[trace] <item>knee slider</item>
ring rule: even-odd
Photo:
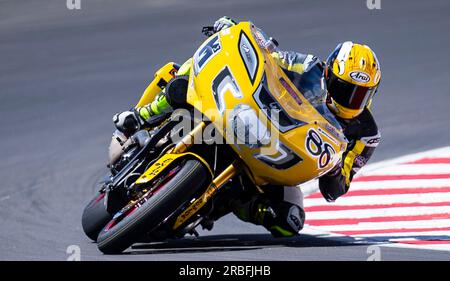
[[[304,226],[305,217],[305,213],[303,209],[295,204],[291,204],[287,202],[281,202],[278,206],[274,206],[274,209],[276,216],[271,223],[267,227],[275,237],[289,237],[297,235]]]
[[[305,218],[305,213],[303,209],[296,205],[292,205],[289,209],[289,211],[287,217],[287,222],[292,229],[293,229],[295,233],[297,233],[302,229],[303,229]]]

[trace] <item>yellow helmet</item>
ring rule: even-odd
[[[348,41],[338,45],[335,50],[331,53],[326,62],[325,77],[327,84],[327,89],[331,99],[331,108],[337,116],[346,119],[350,119],[356,117],[363,111],[365,107],[370,105],[372,98],[376,91],[381,78],[381,71],[379,62],[374,52],[367,46]]]

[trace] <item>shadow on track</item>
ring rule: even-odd
[[[297,237],[289,238],[274,238],[269,234],[240,234],[238,235],[214,235],[195,238],[185,238],[177,240],[167,240],[162,242],[142,243],[136,244],[123,254],[140,255],[159,254],[182,253],[205,252],[240,251],[256,250],[266,248],[295,247],[303,248],[314,247],[334,247],[356,245],[353,239],[340,240],[328,239],[327,238],[304,234]],[[359,243],[360,245],[367,243]]]

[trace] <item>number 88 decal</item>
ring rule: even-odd
[[[318,158],[318,167],[321,169],[326,167],[334,156],[335,152],[334,148],[328,143],[324,141],[319,134],[314,129],[310,129],[307,134],[305,145],[308,151],[313,157]]]

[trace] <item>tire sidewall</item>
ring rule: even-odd
[[[166,218],[172,214],[179,206],[192,199],[192,197],[199,189],[204,187],[207,178],[206,169],[200,161],[196,160],[187,160],[175,176],[168,181],[163,188],[150,198],[132,214],[125,218],[112,228],[108,230],[104,227],[98,236],[97,241],[99,250],[106,254],[113,254],[121,252],[130,246],[142,235],[155,227]]]
[[[97,193],[95,197],[87,204],[83,211],[82,218],[82,227],[84,232],[91,240],[96,241],[99,234],[105,225],[112,219],[112,215],[108,213],[105,203],[106,198],[106,194],[102,193]],[[100,196],[104,196],[100,199],[99,198]]]

